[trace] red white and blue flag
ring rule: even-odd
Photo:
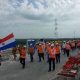
[[[16,43],[16,41],[14,37],[13,33],[10,34],[4,38],[2,39],[0,39],[0,51],[1,51],[11,48],[15,47]]]

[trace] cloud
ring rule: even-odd
[[[59,37],[66,37],[64,36],[68,37],[72,37],[72,36],[74,31],[79,32],[78,30],[80,29],[79,27],[80,25],[79,21],[80,21],[79,15],[80,13],[80,0],[0,0],[0,34],[3,34],[3,36],[5,32],[7,34],[10,32],[8,31],[13,32],[14,32],[14,35],[15,33],[17,38],[23,37],[21,38],[26,38],[26,37],[28,38],[33,37],[33,36],[37,38],[38,37],[50,37],[54,36],[54,27],[55,27],[54,23],[54,19],[57,18],[58,22],[58,29]],[[75,36],[79,37],[80,33]],[[18,35],[21,34],[25,36]],[[4,30],[5,28],[6,30],[6,31]],[[32,35],[29,34],[31,33]],[[19,28],[19,32],[18,30]],[[36,35],[35,33],[36,31]]]
[[[61,1],[57,0],[47,0],[49,1],[45,0],[33,0],[35,1],[31,0],[30,1],[28,6],[27,3],[28,5],[28,1],[25,0],[24,3],[22,3],[20,7],[19,6],[18,11],[23,17],[31,19],[34,18],[34,20],[38,19],[36,20],[41,20],[41,15],[42,17],[42,22],[44,17],[44,19],[50,21],[48,20],[53,20],[54,18],[58,18],[59,19],[61,17],[66,15],[68,17],[69,15],[69,18],[72,14],[76,15],[74,14],[78,15],[75,13],[80,13],[79,7],[80,9],[79,2],[80,4],[79,0],[73,0],[75,1],[70,0],[64,1],[66,0],[59,0]],[[41,3],[44,3],[44,1],[47,6],[45,9],[44,4]],[[36,3],[37,7],[37,8],[34,7]],[[45,19],[45,15],[47,18],[48,19]],[[28,18],[31,16],[33,18]]]
[[[12,14],[14,12],[14,8],[8,3],[8,0],[0,0],[0,17],[6,15]]]
[[[59,18],[63,16],[68,15],[70,18],[70,15],[74,14],[75,16],[76,13],[80,13],[80,9],[79,11],[80,5],[79,6],[80,2],[79,0],[66,0],[68,1],[64,0],[47,0],[49,1],[45,0],[4,0],[6,1],[0,0],[0,5],[1,3],[0,8],[1,8],[0,11],[0,15],[6,14],[4,15],[15,14],[15,13],[19,14],[24,17],[30,19],[34,18],[34,20],[41,20],[41,15],[42,17],[42,22],[44,17],[45,20],[49,20],[47,19],[51,20],[53,18],[54,20],[54,16],[56,18]]]

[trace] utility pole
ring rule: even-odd
[[[54,32],[55,38],[58,38],[58,29],[57,25],[58,27],[57,19],[55,19],[55,25],[54,23],[55,27]]]

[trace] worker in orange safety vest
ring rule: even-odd
[[[74,50],[76,46],[75,42],[73,40],[71,43],[71,49]]]
[[[48,42],[47,41],[46,46],[45,50],[46,50],[47,62],[49,62],[49,50],[51,46],[52,45]]]
[[[30,46],[29,49],[30,59],[32,63],[33,61],[33,56],[35,51],[33,46]]]
[[[20,62],[22,65],[23,70],[25,68],[25,64],[26,54],[26,47],[24,45],[22,48],[21,46],[20,53]]]
[[[39,45],[37,47],[39,59],[39,62],[41,62],[41,57],[44,61],[44,51],[43,46],[40,42]]]
[[[66,53],[68,58],[70,55],[71,46],[70,46],[69,42],[67,42],[65,47],[66,49]]]
[[[56,59],[56,63],[60,63],[60,57],[61,49],[59,43],[56,43],[55,47],[55,51]]]
[[[49,50],[49,70],[48,70],[50,73],[51,69],[52,63],[53,65],[53,72],[55,69],[55,51],[54,46],[51,45],[51,48]]]

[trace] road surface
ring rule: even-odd
[[[57,74],[61,68],[64,63],[66,62],[67,58],[67,57],[65,54],[64,56],[62,52],[61,57],[61,63],[60,64],[56,64],[56,70],[51,72],[48,72],[48,62],[47,64],[46,60],[41,62],[38,62],[38,57],[36,52],[35,54],[35,59],[33,63],[32,64],[29,60],[29,56],[26,60],[26,68],[24,69],[21,68],[21,63],[20,65],[19,61],[7,61],[2,63],[2,66],[0,66],[0,80],[55,80],[55,79],[58,75]],[[77,50],[76,50],[72,52],[71,50],[71,55],[74,55],[79,51]]]

